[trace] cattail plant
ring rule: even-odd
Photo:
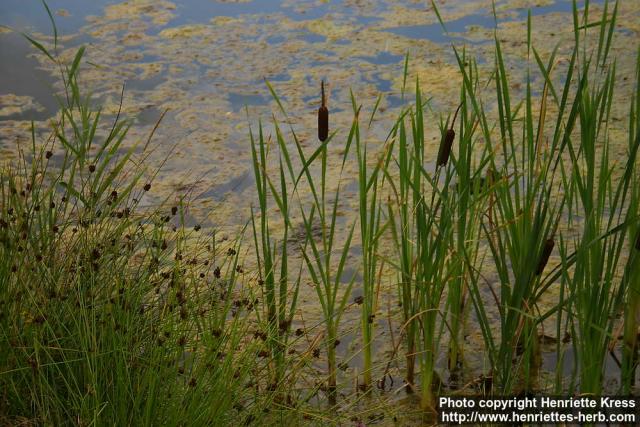
[[[331,203],[327,198],[328,174],[327,163],[328,155],[327,144],[329,139],[325,113],[324,126],[318,126],[324,134],[323,144],[310,155],[306,157],[293,128],[291,132],[300,162],[303,166],[301,171],[294,171],[294,164],[279,126],[275,122],[276,138],[284,162],[280,162],[279,169],[280,179],[283,183],[287,177],[296,184],[292,193],[287,195],[284,187],[280,195],[274,197],[281,209],[290,209],[289,198],[298,195],[301,187],[300,180],[305,176],[308,192],[312,197],[311,208],[306,208],[300,201],[300,211],[306,233],[305,241],[300,243],[300,250],[312,281],[322,309],[328,370],[327,387],[329,402],[335,405],[337,396],[337,379],[338,367],[336,351],[340,321],[350,296],[355,277],[351,277],[346,286],[341,286],[355,227],[355,223],[349,227],[336,261],[334,256],[338,244],[337,239],[339,235],[338,210],[340,199],[340,181]],[[359,138],[358,112],[356,111],[350,132],[346,142],[346,148],[342,156],[342,172],[354,138]],[[270,91],[286,117],[286,113],[273,87],[267,82]],[[319,223],[320,235],[316,241],[313,229],[315,223]],[[323,83],[323,106],[319,113],[319,125],[323,107],[326,114]],[[319,356],[320,348],[315,348],[313,352],[314,356]],[[316,178],[312,171],[319,169],[320,177]],[[320,166],[316,168],[319,159]]]
[[[447,304],[449,343],[447,358],[451,381],[459,380],[464,360],[464,333],[468,288],[468,284],[478,272],[477,259],[481,239],[480,232],[481,219],[485,212],[488,198],[487,194],[493,184],[490,178],[482,178],[483,166],[488,160],[490,152],[486,144],[477,144],[474,132],[476,117],[467,100],[466,89],[463,85],[461,92],[461,103],[456,111],[454,118],[461,112],[459,143],[455,161],[453,165],[456,182],[455,203],[453,209],[455,231],[453,249],[456,256],[452,256],[450,265],[451,275],[447,288]],[[470,79],[474,87],[478,86],[477,71],[469,67]]]
[[[415,109],[404,111],[396,124],[398,135],[397,163],[399,170],[398,186],[394,185],[394,180],[388,179],[396,198],[397,212],[389,205],[391,228],[399,258],[397,262],[401,303],[403,310],[403,329],[405,340],[406,373],[407,391],[412,391],[418,387],[414,379],[416,363],[420,370],[420,392],[421,408],[432,411],[435,407],[434,389],[438,387],[439,377],[435,371],[438,349],[444,323],[441,308],[442,297],[447,284],[451,278],[450,252],[453,242],[453,216],[455,200],[449,189],[453,175],[453,168],[446,169],[444,182],[441,186],[423,167],[424,151],[423,103],[419,82],[416,82]],[[412,140],[408,137],[405,122],[408,118],[411,123]]]
[[[473,75],[476,65],[464,66],[467,62],[454,47],[465,89],[463,102],[469,106],[485,144],[500,149],[490,153],[484,162],[493,177],[494,171],[503,178],[484,183],[489,186],[484,193],[490,200],[490,208],[482,223],[482,228],[495,263],[500,286],[499,291],[491,294],[500,316],[500,343],[496,342],[490,320],[487,315],[478,276],[471,273],[469,291],[483,335],[493,373],[493,384],[499,393],[511,393],[520,384],[528,391],[533,389],[539,357],[536,344],[538,319],[534,315],[541,289],[548,285],[536,272],[545,246],[545,236],[551,236],[557,227],[564,202],[561,197],[552,196],[554,174],[560,158],[560,142],[555,139],[547,156],[535,156],[543,148],[540,136],[544,128],[544,108],[538,116],[538,130],[535,129],[532,102],[531,79],[527,73],[527,95],[524,101],[523,140],[518,140],[512,117],[514,113],[509,91],[509,85],[500,43],[496,36],[495,80],[498,115],[499,142],[493,143],[494,133],[478,95]]]

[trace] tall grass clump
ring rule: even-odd
[[[640,311],[640,229],[637,222],[630,224],[628,232],[629,249],[630,253],[623,278],[623,286],[626,290],[624,316],[623,352],[621,378],[623,393],[631,394],[635,381],[635,374],[638,364],[638,341],[637,334]],[[636,79],[635,90],[636,96],[632,100],[630,109],[628,151],[632,152],[637,149],[638,141],[640,141],[640,93],[638,89],[640,82],[640,54],[636,66]],[[627,221],[640,216],[640,183],[637,170],[632,177],[630,200]]]
[[[251,345],[243,342],[247,327],[241,313],[251,309],[245,304],[233,304],[240,286],[235,271],[238,256],[226,256],[212,238],[197,237],[198,231],[185,232],[179,205],[149,210],[140,205],[146,193],[152,191],[152,182],[144,177],[152,172],[143,166],[150,140],[124,148],[130,121],[116,117],[109,124],[90,98],[82,95],[79,76],[85,48],[80,49],[69,67],[34,40],[30,39],[61,71],[64,91],[59,97],[59,111],[43,141],[32,125],[31,146],[21,147],[16,158],[0,165],[0,374],[0,424],[163,425],[229,423],[233,420],[257,418],[262,412],[252,391],[244,387],[251,370],[259,370]],[[228,249],[237,254],[236,244]]]
[[[605,1],[603,19],[594,23],[588,23],[589,8],[587,3],[581,20],[574,1],[574,44],[566,73],[558,91],[553,74],[558,48],[554,49],[546,64],[531,43],[531,17],[528,22],[527,52],[530,63],[534,60],[544,83],[539,99],[534,99],[531,67],[527,68],[524,100],[513,102],[501,44],[496,35],[494,77],[497,106],[497,127],[493,125],[473,84],[472,69],[456,49],[465,88],[462,104],[468,104],[476,118],[481,136],[487,146],[496,147],[487,162],[487,176],[491,178],[486,196],[488,209],[482,224],[483,233],[495,264],[499,285],[498,293],[490,287],[500,315],[499,334],[494,331],[486,311],[486,303],[478,275],[471,282],[470,293],[485,341],[492,371],[494,389],[496,393],[532,392],[539,386],[536,382],[540,360],[539,328],[544,320],[556,314],[558,353],[560,359],[560,337],[567,324],[575,326],[573,337],[583,392],[599,394],[603,383],[602,370],[613,332],[614,320],[620,312],[627,285],[617,277],[624,266],[622,252],[626,233],[621,232],[635,221],[637,206],[631,189],[634,176],[637,138],[630,134],[629,157],[622,165],[612,165],[609,158],[608,124],[614,99],[615,63],[607,62],[617,10],[617,4],[609,15],[609,3]],[[559,283],[561,299],[544,311],[539,302],[548,290]],[[587,53],[581,41],[581,33],[600,31],[595,48]],[[582,236],[574,238],[562,234],[561,221],[568,221],[582,229]],[[547,264],[556,249],[563,260],[552,269],[547,269]],[[549,110],[554,111],[555,117],[547,118]],[[628,269],[634,268],[632,255]],[[553,136],[547,141],[548,131]]]
[[[389,204],[389,215],[392,233],[398,255],[399,289],[400,299],[403,310],[403,327],[405,350],[407,391],[413,391],[416,387],[414,378],[416,361],[420,369],[421,401],[424,409],[435,409],[434,389],[439,388],[440,380],[435,370],[443,327],[446,323],[442,308],[443,296],[451,278],[451,250],[453,246],[454,230],[453,214],[456,200],[452,183],[454,169],[451,154],[455,133],[452,129],[443,129],[441,144],[434,172],[429,172],[425,167],[424,104],[420,84],[416,80],[415,103],[414,107],[405,111],[396,124],[398,140],[394,157],[398,175],[397,180],[393,180],[387,171],[388,181],[395,199],[394,203]],[[410,122],[410,132],[407,132],[406,120]]]
[[[573,344],[576,350],[579,376],[579,390],[583,393],[602,394],[604,369],[610,346],[617,338],[613,336],[617,317],[621,310],[625,292],[631,296],[629,302],[633,304],[634,281],[629,275],[635,264],[633,225],[628,232],[609,232],[622,224],[632,225],[637,216],[637,196],[631,186],[637,182],[635,175],[638,141],[631,139],[628,149],[628,158],[619,165],[611,161],[609,127],[614,99],[616,75],[616,62],[607,63],[606,59],[617,16],[617,3],[609,17],[606,2],[602,19],[598,24],[600,31],[595,59],[591,54],[583,58],[579,71],[580,84],[574,106],[579,117],[580,127],[576,137],[567,139],[567,149],[571,159],[570,196],[576,199],[572,206],[581,217],[582,232],[575,243],[575,266],[571,275],[565,267],[564,279],[571,294],[568,306],[573,318]],[[620,273],[624,267],[623,250],[627,235],[629,248],[627,276],[620,281]],[[582,32],[578,24],[577,13],[574,9],[576,50],[587,41],[580,38]],[[588,6],[584,13],[584,23],[588,12]]]

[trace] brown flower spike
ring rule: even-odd
[[[437,162],[437,166],[444,166],[447,164],[455,137],[455,132],[453,128],[456,120],[457,116],[462,104],[460,104],[456,110],[450,128],[446,130],[445,136],[440,145],[438,155]]]
[[[555,244],[554,239],[550,238],[545,241],[536,271],[536,275],[540,275],[543,271],[548,262],[550,256]]]
[[[328,137],[329,128],[328,121],[329,112],[326,106],[326,100],[324,86],[324,81],[321,81],[321,100],[322,104],[318,111],[318,138],[321,142],[325,142]]]

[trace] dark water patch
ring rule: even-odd
[[[127,80],[126,85],[127,89],[139,90],[144,91],[153,89],[168,80],[167,79],[163,72],[160,72],[148,78],[143,78],[133,79]]]
[[[158,121],[161,115],[161,113],[156,107],[151,106],[144,108],[141,112],[137,114],[135,119],[138,124],[145,125],[155,125]]]
[[[289,73],[285,72],[277,74],[276,74],[267,78],[269,81],[278,82],[283,82],[290,81],[291,77]]]
[[[242,110],[245,106],[268,105],[271,100],[262,95],[254,94],[249,95],[245,94],[230,92],[227,97],[231,105],[235,111]]]
[[[197,196],[197,199],[202,199],[213,200],[217,202],[224,201],[226,194],[230,192],[241,193],[249,187],[253,186],[254,182],[250,173],[247,171],[222,183],[212,185],[210,189]]]
[[[52,35],[52,26],[48,15],[41,2],[32,0],[1,0],[0,5],[0,23],[21,31],[36,31]],[[101,14],[103,9],[107,4],[115,3],[115,1],[53,0],[48,0],[47,3],[54,16],[59,35],[75,33],[84,24],[86,15],[96,15]]]
[[[380,52],[374,56],[357,56],[356,58],[362,59],[373,64],[379,65],[383,65],[396,64],[401,62],[405,59],[403,55],[395,55],[384,51]]]
[[[300,33],[299,38],[309,43],[322,43],[326,42],[327,38],[327,37],[307,31]]]
[[[266,42],[270,44],[280,44],[286,41],[288,39],[284,36],[280,35],[274,35],[276,36],[271,36],[267,37]]]
[[[40,69],[38,61],[30,55],[33,51],[31,45],[21,35],[14,33],[0,35],[0,73],[0,94],[12,94],[33,97],[45,110],[38,112],[32,110],[10,116],[12,119],[41,120],[51,116],[58,109],[58,105],[52,89],[54,83],[57,79],[48,72]]]
[[[456,39],[460,39],[460,37],[450,33],[464,33],[471,25],[487,28],[495,28],[495,19],[486,13],[488,11],[481,11],[484,13],[478,13],[444,23],[448,33],[444,31],[442,25],[438,23],[422,25],[404,26],[385,29],[385,31],[405,37],[416,39],[428,40],[438,43],[446,43]]]

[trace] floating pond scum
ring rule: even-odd
[[[0,9],[0,425],[431,425],[444,413],[439,398],[521,398],[539,395],[594,397],[612,395],[638,398],[640,305],[640,89],[639,2],[486,0],[414,2],[135,0],[76,5],[64,0],[37,3],[7,0]]]

